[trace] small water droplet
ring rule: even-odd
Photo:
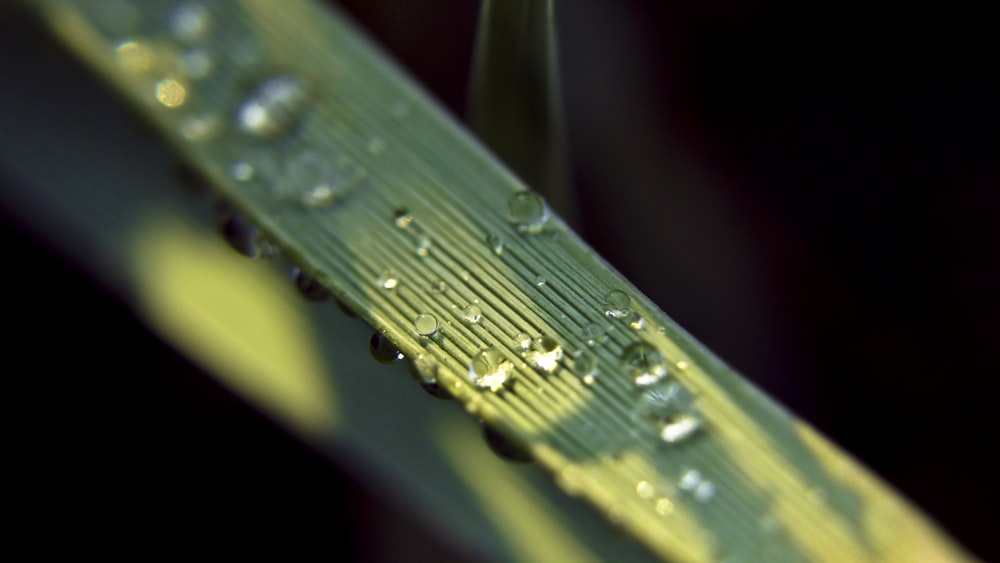
[[[487,244],[497,256],[502,256],[504,249],[504,242],[501,236],[495,233],[492,233],[487,236],[486,240]]]
[[[414,250],[418,256],[425,257],[429,255],[430,248],[432,243],[429,237],[419,234],[414,236],[413,243],[414,241]]]
[[[404,208],[399,208],[394,212],[393,219],[395,226],[400,229],[408,229],[412,224],[414,220],[413,216]]]
[[[490,425],[484,424],[483,429],[484,438],[487,444],[494,453],[505,460],[522,463],[532,461],[532,457],[526,446],[512,437],[508,437]]]
[[[623,366],[627,369],[631,379],[637,387],[644,388],[651,386],[664,378],[668,375],[667,363],[661,352],[647,342],[639,341],[626,348],[621,357]]]
[[[463,270],[460,274],[461,279],[466,282],[470,281],[471,277],[471,274],[467,270]]]
[[[715,484],[709,481],[703,481],[695,487],[693,492],[695,499],[704,503],[714,498],[716,491]]]
[[[498,391],[509,382],[512,365],[498,349],[489,347],[481,350],[473,356],[469,368],[469,377],[476,386],[482,389],[488,389],[494,392]]]
[[[607,340],[607,335],[602,326],[596,323],[591,323],[582,327],[580,333],[581,336],[585,341],[587,345],[592,347],[601,344]]]
[[[448,288],[447,283],[443,280],[437,280],[431,284],[431,292],[436,293],[443,293],[447,292]]]
[[[210,74],[214,67],[214,61],[207,51],[201,48],[190,48],[183,51],[179,56],[177,62],[177,67],[179,72],[188,78],[195,80],[204,78]]]
[[[701,483],[703,479],[700,471],[693,469],[689,469],[682,474],[678,484],[681,490],[686,491],[692,491]]]
[[[155,98],[161,105],[169,109],[174,109],[183,105],[187,98],[187,90],[183,84],[174,78],[165,78],[157,83],[155,87]]]
[[[375,332],[372,336],[369,342],[369,350],[373,358],[380,363],[387,364],[395,363],[405,357],[395,344],[390,341],[387,336],[379,332]]]
[[[531,348],[532,344],[532,337],[528,334],[523,332],[519,333],[515,336],[515,347],[519,349],[523,352],[525,352]]]
[[[697,432],[701,426],[701,422],[699,418],[692,413],[680,413],[673,417],[665,423],[661,431],[661,438],[665,443],[675,444],[686,440]]]
[[[437,318],[430,314],[422,313],[417,316],[414,321],[414,326],[417,333],[423,336],[433,336],[438,330],[439,324]]]
[[[247,134],[259,138],[275,138],[288,132],[298,119],[300,113],[304,108],[307,96],[303,82],[297,77],[289,75],[279,75],[264,80],[251,92],[237,110],[236,119],[238,128]]]
[[[684,370],[688,369],[690,363],[684,360],[678,360],[675,365],[678,369],[683,371]]]
[[[661,497],[656,500],[655,506],[655,510],[659,515],[664,516],[668,515],[672,513],[674,508],[673,502],[667,497]]]
[[[564,353],[561,344],[554,338],[550,336],[542,336],[534,340],[531,353],[529,354],[530,360],[539,370],[549,373],[555,370]]]
[[[395,270],[390,268],[391,269],[386,269],[381,272],[376,280],[377,285],[378,285],[384,289],[391,290],[395,288],[399,285],[399,274]]]
[[[627,313],[625,320],[632,329],[637,330],[642,330],[645,326],[645,321],[639,313],[635,312]]]
[[[535,285],[538,287],[543,287],[547,284],[547,280],[544,276],[540,275],[538,275],[535,279]]]
[[[232,178],[238,181],[245,182],[251,180],[254,175],[254,167],[245,161],[236,161],[230,165],[229,173]]]
[[[410,364],[410,374],[415,377],[423,389],[429,394],[440,399],[450,399],[451,396],[443,385],[439,384],[437,377],[439,366],[437,361],[431,356],[424,354],[419,354],[415,360]]]
[[[462,317],[467,321],[471,323],[478,323],[481,319],[482,312],[480,307],[474,303],[466,306],[462,311]]]
[[[218,119],[213,116],[188,116],[181,120],[178,126],[178,131],[186,140],[195,142],[208,140],[216,136],[220,129],[220,123]]]
[[[255,225],[243,215],[226,205],[221,205],[217,208],[216,219],[223,237],[228,244],[239,253],[251,258],[269,257],[274,251],[270,244],[266,242]]]
[[[623,291],[615,289],[607,292],[603,298],[604,312],[606,316],[617,318],[625,317],[630,311],[631,301],[627,294]]]
[[[317,208],[328,207],[344,199],[354,184],[341,176],[336,167],[334,159],[313,151],[306,151],[289,158],[285,164],[283,181],[274,187],[274,192],[277,197],[297,202],[308,208]]]
[[[293,275],[294,283],[301,294],[307,299],[311,301],[322,301],[326,299],[330,296],[329,290],[313,277],[298,268],[293,268]]]
[[[210,29],[211,21],[211,15],[205,6],[197,2],[192,1],[179,4],[170,11],[168,22],[168,28],[175,38],[183,42],[190,43],[198,42],[206,37]]]
[[[640,480],[637,484],[635,489],[636,493],[640,498],[648,500],[654,497],[656,493],[655,488],[652,484],[644,480]]]
[[[519,231],[526,233],[537,233],[541,231],[550,216],[550,211],[544,199],[538,193],[527,191],[521,191],[514,194],[509,201],[509,220],[516,225]]]
[[[587,385],[593,385],[596,380],[597,372],[597,363],[594,355],[584,352],[575,358],[574,367],[574,371],[579,378]]]
[[[119,66],[125,71],[138,74],[148,72],[152,69],[155,59],[155,51],[148,45],[141,41],[130,40],[120,43],[116,48],[116,56]]]

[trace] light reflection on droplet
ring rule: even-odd
[[[172,78],[167,78],[158,82],[155,88],[155,95],[158,102],[162,105],[171,109],[179,107],[185,103],[187,96],[187,89],[178,81]]]

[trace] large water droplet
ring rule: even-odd
[[[630,311],[631,302],[627,294],[623,291],[615,289],[608,292],[604,295],[603,300],[604,312],[606,316],[617,318],[625,317]]]
[[[697,432],[701,427],[701,421],[695,410],[693,396],[683,386],[676,382],[665,383],[661,382],[647,389],[642,393],[633,413],[636,417],[648,420],[658,425],[661,439],[666,443],[675,444],[685,441]]]
[[[554,338],[550,336],[542,336],[534,340],[532,350],[529,354],[530,361],[540,370],[544,372],[551,372],[555,370],[564,353],[561,344]]]
[[[250,258],[257,258],[269,256],[274,253],[274,249],[263,237],[255,225],[243,215],[226,205],[220,205],[217,209],[216,214],[217,222],[224,240],[236,251]]]
[[[299,268],[293,268],[293,278],[296,286],[300,293],[307,299],[311,301],[322,301],[326,299],[330,296],[330,291],[313,277],[307,274]]]
[[[645,321],[643,317],[638,313],[633,311],[629,313],[625,316],[625,320],[630,327],[635,330],[642,330],[645,326]]]
[[[385,289],[390,290],[396,288],[399,284],[400,279],[398,272],[390,268],[391,269],[386,269],[381,272],[376,280],[377,285]]]
[[[275,194],[282,198],[289,198],[309,208],[328,207],[342,200],[351,190],[352,185],[343,179],[338,172],[333,158],[311,151],[306,151],[289,158],[285,165],[284,178],[282,183],[275,187]]]
[[[482,313],[481,308],[477,305],[473,303],[466,306],[462,311],[462,317],[468,322],[473,323],[477,323],[480,321]]]
[[[291,75],[279,75],[267,79],[257,86],[237,109],[236,118],[238,128],[249,135],[260,138],[275,138],[288,132],[298,119],[300,112],[304,109],[307,98],[305,86],[299,78]]]
[[[404,355],[383,333],[375,332],[369,342],[369,350],[373,358],[380,363],[387,364],[393,363],[403,359]]]
[[[602,326],[596,323],[591,323],[582,327],[580,333],[587,345],[592,347],[601,344],[607,340],[607,335]]]
[[[433,336],[438,330],[439,322],[433,315],[425,313],[417,315],[414,321],[414,326],[417,333],[423,336]]]
[[[469,377],[476,386],[482,389],[488,389],[494,392],[498,391],[508,383],[512,366],[500,351],[492,347],[481,350],[473,356],[469,368]]]
[[[192,43],[200,41],[206,38],[210,29],[211,21],[211,14],[205,6],[195,1],[178,3],[170,12],[167,26],[174,37],[183,42]]]
[[[509,201],[509,218],[517,227],[519,231],[527,233],[537,233],[541,231],[550,216],[550,211],[545,201],[539,194],[528,191],[522,191],[514,194]]]
[[[648,343],[641,341],[633,344],[626,348],[622,355],[621,360],[631,379],[637,387],[643,388],[651,386],[664,378],[668,375],[667,363],[661,352]]]
[[[509,461],[518,462],[530,462],[533,458],[525,445],[519,441],[502,433],[490,425],[484,424],[483,429],[484,438],[487,444],[494,453],[500,457]]]

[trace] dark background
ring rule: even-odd
[[[1000,309],[1000,243],[995,222],[1000,214],[1000,95],[995,82],[997,46],[982,14],[941,7],[804,6],[793,2],[614,2],[614,8],[580,0],[559,12],[571,151],[582,235],[656,303],[712,349],[911,498],[974,552],[989,560],[1000,555],[990,536],[994,529],[997,365],[994,355]],[[400,554],[379,551],[380,530],[408,531],[407,554],[424,560],[464,558],[395,509],[383,505],[356,480],[307,449],[214,384],[143,329],[116,299],[78,273],[74,261],[45,246],[7,209],[2,233],[10,255],[4,290],[33,309],[9,308],[7,322],[23,336],[12,344],[30,363],[7,377],[31,383],[31,395],[59,398],[44,409],[11,393],[7,399],[28,410],[43,434],[15,436],[15,463],[29,474],[44,466],[44,482],[27,480],[25,487],[66,495],[74,509],[54,514],[36,504],[37,517],[85,520],[109,505],[118,515],[108,524],[164,541],[204,533],[223,520],[251,531],[260,526],[245,503],[273,508],[305,546],[334,543],[353,559],[391,560]],[[356,1],[342,3],[455,114],[463,112],[477,4],[462,0],[395,2]],[[340,530],[318,529],[300,508],[303,500],[343,513],[350,523]],[[286,476],[293,488],[248,502],[241,493],[244,483]],[[81,381],[49,388],[48,380],[69,365],[104,371],[77,374]],[[189,509],[208,494],[228,508],[219,514]],[[46,422],[57,408],[72,424]],[[117,487],[122,481],[135,483],[134,496]],[[37,302],[42,300],[50,314],[38,315]]]

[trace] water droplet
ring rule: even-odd
[[[354,185],[339,174],[334,159],[312,151],[306,151],[289,158],[285,165],[284,181],[275,187],[275,192],[278,197],[290,199],[310,208],[328,207],[344,199]]]
[[[214,137],[220,131],[220,123],[218,119],[212,116],[188,116],[181,120],[178,126],[178,131],[186,140],[195,142],[208,140]]]
[[[522,191],[514,194],[509,201],[509,220],[516,225],[519,231],[526,233],[539,233],[550,217],[550,211],[545,201],[539,194],[528,191]]]
[[[469,376],[473,383],[481,389],[489,389],[494,392],[498,391],[509,382],[512,365],[498,349],[491,347],[481,350],[473,356],[469,368]]]
[[[661,352],[646,342],[639,341],[626,348],[621,357],[623,366],[628,370],[630,377],[636,386],[642,388],[648,387],[659,381],[668,375],[667,364]]]
[[[674,507],[673,503],[669,498],[665,497],[661,497],[656,500],[655,506],[655,510],[660,516],[665,516],[673,512]]]
[[[414,326],[417,333],[423,336],[433,336],[438,330],[439,324],[437,318],[430,314],[422,313],[417,316],[414,321]]]
[[[190,79],[195,80],[204,78],[210,74],[214,67],[214,62],[208,52],[200,48],[190,48],[183,51],[178,57],[177,66],[179,72]]]
[[[238,181],[245,182],[251,180],[254,175],[254,167],[245,161],[236,161],[230,165],[229,173],[232,178]]]
[[[492,233],[487,236],[486,240],[487,244],[497,256],[501,256],[503,254],[504,246],[504,242],[501,236],[495,233]]]
[[[419,354],[415,360],[410,365],[410,374],[415,377],[425,391],[429,394],[440,399],[450,399],[451,396],[443,385],[439,384],[437,377],[439,366],[437,362],[433,357],[423,354]]]
[[[698,470],[690,469],[683,473],[678,485],[682,491],[692,491],[701,483],[703,479],[701,474]]]
[[[187,98],[187,90],[183,84],[172,78],[166,78],[158,82],[155,87],[155,95],[156,99],[160,104],[169,109],[173,109],[179,107],[184,104]]]
[[[502,433],[490,425],[484,424],[483,429],[484,438],[487,444],[494,453],[500,457],[509,461],[518,462],[528,462],[532,461],[532,457],[529,451],[525,445],[519,441]]]
[[[399,274],[393,269],[384,269],[379,275],[376,281],[377,285],[385,289],[390,290],[395,289],[399,284]]]
[[[656,492],[654,486],[647,481],[643,480],[638,482],[635,489],[637,494],[640,498],[648,500],[654,497]]]
[[[279,75],[267,79],[257,86],[237,109],[236,118],[238,128],[249,135],[259,138],[275,138],[286,133],[296,122],[299,114],[304,108],[307,97],[305,86],[299,78],[289,75]]]
[[[462,317],[467,321],[471,323],[478,323],[481,319],[482,312],[480,307],[474,303],[466,306],[462,311]]]
[[[378,155],[383,153],[387,148],[387,144],[385,140],[379,137],[374,137],[369,140],[367,147],[369,153],[373,155]]]
[[[394,213],[394,223],[397,228],[407,230],[412,224],[414,220],[412,215],[404,208],[399,208]]]
[[[311,301],[322,301],[326,299],[330,296],[329,290],[313,277],[298,268],[293,268],[293,278],[296,286],[302,295],[307,299]]]
[[[686,440],[698,431],[701,426],[701,422],[699,418],[692,413],[680,413],[665,423],[661,431],[661,439],[665,442],[672,444],[678,443]]]
[[[678,369],[683,371],[684,370],[688,369],[689,365],[689,362],[682,360],[678,360],[675,365]]]
[[[704,503],[715,497],[716,489],[714,483],[707,481],[703,481],[695,487],[693,494],[696,499],[697,500]]]
[[[596,346],[603,343],[607,340],[607,335],[602,326],[596,323],[591,323],[582,327],[580,333],[588,346]]]
[[[534,340],[533,344],[532,351],[529,355],[532,362],[538,369],[544,372],[551,372],[555,370],[564,353],[561,344],[554,338],[550,336],[542,336]]]
[[[540,275],[538,275],[535,279],[535,285],[538,287],[543,287],[547,284],[547,280],[544,276]]]
[[[657,384],[648,388],[642,393],[633,413],[634,417],[648,420],[660,426],[659,430],[661,439],[666,443],[673,444],[682,442],[694,435],[701,427],[701,421],[695,412],[693,396],[681,384],[674,382]]]
[[[431,240],[425,235],[418,234],[413,238],[415,252],[419,256],[424,257],[428,256],[431,245]]]
[[[250,258],[258,258],[272,255],[274,251],[270,244],[266,242],[255,225],[243,215],[225,205],[221,205],[217,210],[217,222],[224,240],[236,251]]]
[[[148,72],[152,69],[155,58],[154,50],[142,41],[127,41],[120,44],[116,48],[116,55],[119,66],[125,71],[138,74]]]
[[[182,42],[191,43],[196,42],[205,38],[210,28],[211,16],[207,8],[199,3],[193,2],[183,2],[172,9],[169,16],[168,27],[173,36]]]
[[[515,337],[515,346],[523,352],[525,352],[531,348],[532,344],[532,338],[529,334],[521,332],[523,333],[518,333]]]
[[[589,353],[584,352],[575,358],[574,367],[574,371],[579,378],[587,385],[593,385],[596,380],[597,374],[597,365],[595,357]]]
[[[632,329],[637,330],[642,330],[645,326],[645,321],[639,313],[635,312],[627,313],[625,320]]]
[[[606,293],[603,298],[604,312],[606,316],[617,318],[625,317],[630,311],[631,302],[627,294],[623,291],[615,289]]]
[[[435,293],[443,293],[447,292],[448,288],[447,283],[443,280],[438,280],[432,283],[431,287],[431,291]]]
[[[369,350],[373,358],[380,363],[387,364],[394,363],[404,358],[402,352],[383,334],[379,332],[375,332],[372,336],[369,342]]]

